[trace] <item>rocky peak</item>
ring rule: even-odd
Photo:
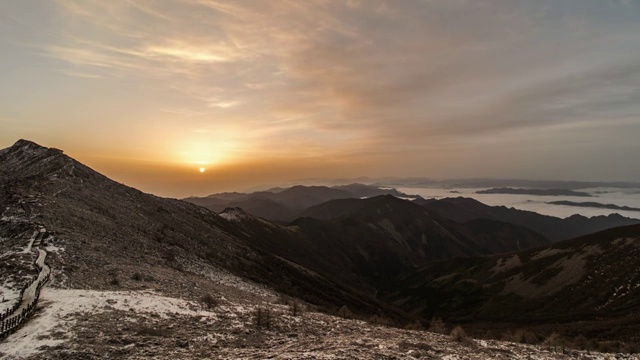
[[[15,179],[23,179],[33,177],[48,177],[52,176],[63,177],[76,177],[80,175],[88,176],[93,171],[78,162],[67,156],[59,149],[44,147],[34,142],[28,140],[20,139],[15,144],[8,148],[0,150],[0,176],[9,176]]]

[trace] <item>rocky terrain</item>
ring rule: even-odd
[[[611,354],[572,350],[559,334],[545,333],[545,340],[537,346],[503,341],[474,339],[453,325],[415,315],[416,311],[397,303],[397,289],[371,289],[351,283],[349,274],[323,271],[321,265],[300,261],[308,247],[297,247],[286,253],[280,241],[291,246],[293,239],[304,239],[295,226],[280,226],[231,208],[219,215],[207,209],[181,201],[152,196],[110,180],[55,149],[46,149],[23,139],[11,147],[0,151],[0,257],[2,261],[1,295],[5,309],[14,306],[21,291],[45,274],[48,280],[35,297],[38,303],[19,326],[0,342],[0,357],[10,359],[184,358],[377,359],[544,359],[567,358],[596,359],[631,358],[635,355]],[[414,280],[433,276],[428,265],[413,277],[407,275],[397,279],[419,288],[424,284]],[[626,304],[618,300],[634,295],[635,288],[616,298],[608,308],[624,313]],[[511,254],[493,258],[511,272]],[[625,239],[610,246],[635,246]],[[561,253],[572,262],[577,254]],[[364,221],[361,212],[352,219]],[[550,258],[557,255],[553,249],[548,250]]]

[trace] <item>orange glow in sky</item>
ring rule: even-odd
[[[476,1],[370,0],[304,1],[136,0],[128,1],[80,0],[0,1],[0,149],[22,138],[60,149],[116,180],[159,195],[181,197],[231,191],[310,178],[341,178],[386,176],[448,178],[471,177],[638,181],[640,168],[631,166],[640,152],[640,103],[638,97],[640,46],[640,6],[637,1]]]

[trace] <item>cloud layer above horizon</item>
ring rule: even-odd
[[[640,153],[640,2],[632,0],[506,0],[306,1],[130,0],[126,1],[76,0],[36,1],[7,0],[0,3],[0,43],[7,55],[0,58],[0,123],[5,130],[0,138],[4,148],[20,137],[67,149],[72,155],[124,181],[166,195],[185,195],[185,184],[198,193],[310,176],[339,177],[357,176],[500,177],[593,180],[640,180],[640,169],[631,165]],[[192,178],[192,170],[204,165],[213,170]]]

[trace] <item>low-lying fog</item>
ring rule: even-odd
[[[636,208],[640,208],[640,188],[625,189],[611,188],[600,188],[580,189],[576,191],[590,193],[592,197],[564,196],[544,196],[513,194],[479,194],[476,192],[489,189],[487,188],[431,188],[397,187],[398,190],[407,194],[416,194],[425,198],[466,197],[473,198],[488,205],[497,206],[503,205],[509,207],[537,212],[543,214],[564,218],[577,213],[588,217],[600,215],[606,215],[617,213],[630,218],[640,218],[640,211],[585,207],[549,204],[556,201],[569,201],[577,203],[591,202]]]

